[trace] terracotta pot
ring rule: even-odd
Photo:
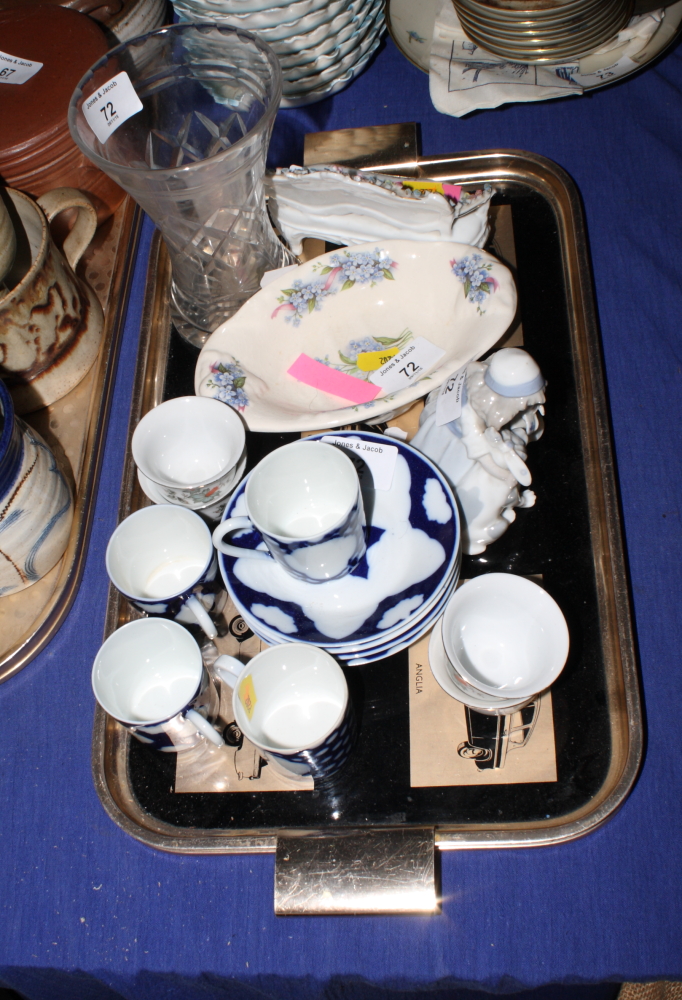
[[[107,218],[123,200],[124,192],[84,156],[70,138],[67,120],[69,100],[77,84],[93,63],[108,51],[108,42],[103,30],[91,17],[49,2],[0,9],[0,34],[3,51],[22,58],[43,63],[42,68],[23,84],[1,86],[0,91],[0,175],[8,185],[38,197],[59,186],[76,187],[90,194],[97,209],[99,223]]]

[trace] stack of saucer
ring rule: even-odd
[[[592,51],[610,39],[625,26],[632,12],[632,0],[452,0],[464,31],[478,45],[488,51],[512,61],[526,63],[558,63],[579,57]]]
[[[314,103],[338,92],[362,71],[378,46],[385,27],[383,0],[296,0],[292,4],[279,0],[174,0],[174,6],[181,21],[198,23],[208,21],[240,27],[257,34],[273,48],[281,63],[283,74],[283,90],[282,107],[292,107]]]
[[[296,579],[272,559],[235,558],[221,553],[219,562],[226,587],[249,628],[267,644],[302,642],[320,646],[350,666],[378,661],[405,649],[429,630],[442,611],[456,585],[460,566],[460,530],[456,502],[449,486],[434,464],[408,445],[390,439],[398,450],[390,490],[371,490],[363,496],[368,527],[368,543],[365,555],[353,571],[341,579],[315,584]],[[245,492],[247,478],[235,492],[225,513],[225,519],[246,514]],[[333,437],[386,446],[386,436],[366,432],[339,432]],[[234,537],[233,545],[248,549],[263,546],[256,530],[244,530]]]

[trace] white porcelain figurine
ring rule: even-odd
[[[545,381],[536,362],[526,351],[518,348],[504,348],[483,361],[468,363],[462,389],[461,414],[449,422],[438,425],[437,417],[439,390],[430,393],[420,420],[420,428],[411,443],[435,462],[455,489],[463,515],[462,543],[464,552],[471,555],[481,554],[489,544],[501,536],[515,519],[515,508],[534,506],[535,494],[527,488],[531,483],[531,475],[526,464],[528,442],[539,439],[543,431]]]

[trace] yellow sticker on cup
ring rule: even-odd
[[[398,349],[387,349],[382,351],[364,352],[357,355],[356,363],[358,368],[362,371],[374,371],[379,369],[398,353]]]
[[[253,714],[257,700],[252,675],[249,674],[240,682],[238,695],[240,700],[250,721]]]

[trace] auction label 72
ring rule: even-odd
[[[83,101],[83,112],[86,120],[100,142],[104,144],[117,128],[135,114],[142,110],[143,106],[126,72],[123,71],[105,83]]]

